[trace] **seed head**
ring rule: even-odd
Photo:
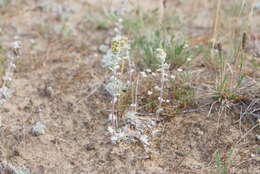
[[[167,55],[165,51],[162,49],[161,48],[157,48],[156,51],[156,58],[162,63],[164,63]]]

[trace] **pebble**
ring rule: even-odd
[[[256,138],[259,142],[260,140],[260,135],[256,135]]]
[[[39,122],[36,123],[32,128],[31,132],[33,136],[39,136],[45,134],[46,125],[39,121]]]
[[[46,96],[51,98],[52,96],[53,98],[54,92],[53,88],[49,86],[50,87],[46,87],[44,90],[45,97]]]

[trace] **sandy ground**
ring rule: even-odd
[[[239,140],[241,136],[239,125],[233,123],[238,117],[231,114],[219,118],[217,112],[208,116],[208,111],[178,115],[164,122],[162,126],[162,133],[152,139],[152,144],[150,148],[145,148],[139,144],[111,144],[109,132],[106,130],[109,125],[107,107],[110,99],[101,87],[90,98],[86,97],[101,84],[107,72],[100,65],[101,54],[97,50],[108,35],[106,31],[94,30],[87,21],[82,20],[87,8],[85,1],[46,1],[42,0],[34,1],[25,1],[9,6],[5,9],[0,9],[1,13],[0,25],[3,31],[0,36],[3,47],[7,47],[9,43],[16,39],[23,40],[23,55],[19,63],[12,86],[15,94],[7,103],[0,107],[0,115],[2,122],[0,129],[0,160],[8,163],[18,168],[25,168],[36,174],[110,174],[129,174],[166,174],[217,173],[215,166],[214,153],[220,151],[223,157],[232,146],[234,150],[232,165],[230,172],[235,174],[260,174],[259,159],[255,155],[260,144],[255,139],[256,131],[251,132],[238,144],[234,147],[235,142]],[[60,9],[59,4],[63,5],[64,9],[69,15],[69,20],[64,23],[72,27],[72,37],[59,36],[62,19],[57,18]],[[47,127],[45,134],[37,137],[30,135],[31,128],[38,121],[43,122]],[[245,129],[249,129],[251,125],[245,125]]]

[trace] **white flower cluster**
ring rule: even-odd
[[[20,56],[21,54],[21,42],[19,41],[17,41],[13,43],[11,47],[11,51],[8,52],[6,58],[7,56],[7,59],[5,65],[5,73],[3,77],[2,76],[3,83],[1,87],[0,85],[0,104],[4,104],[9,97],[11,97],[12,93],[9,87],[13,77],[13,72],[16,67],[15,62]]]
[[[166,63],[166,59],[167,55],[165,51],[163,49],[159,48],[157,48],[155,54],[156,58],[159,60],[160,64],[160,69],[158,71],[162,72],[168,69],[169,68],[169,64]]]
[[[156,51],[155,56],[156,54],[156,58],[161,62],[159,63],[164,64],[166,59],[167,54],[166,54],[164,50],[160,48],[157,48]]]

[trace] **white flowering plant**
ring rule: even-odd
[[[173,48],[174,52],[169,52],[168,46],[173,44],[172,39],[170,43],[165,39],[163,39],[161,34],[158,30],[150,41],[142,40],[138,43],[134,40],[135,43],[130,42],[128,38],[124,36],[124,19],[121,13],[118,13],[116,22],[113,30],[114,36],[110,41],[110,45],[102,45],[99,49],[104,54],[101,61],[102,66],[110,71],[111,75],[104,86],[106,91],[112,96],[111,107],[112,107],[111,111],[108,115],[109,120],[112,121],[112,125],[108,129],[111,134],[111,140],[115,143],[119,141],[126,141],[135,139],[139,139],[145,146],[149,145],[149,138],[152,134],[154,128],[164,115],[174,115],[178,110],[179,105],[175,95],[175,82],[178,78],[180,73],[184,71],[179,64],[176,71],[170,71],[170,67],[169,60],[174,56],[180,56],[187,47],[184,43]],[[140,48],[143,48],[144,54],[133,54],[135,46],[141,43]],[[141,59],[131,57],[134,55],[139,55]],[[141,115],[151,115],[145,119]],[[191,58],[187,56],[184,62],[189,59],[189,62]],[[145,133],[145,129],[149,129],[148,134]],[[143,67],[137,69],[137,64]],[[135,129],[131,131],[131,126],[135,127]]]

